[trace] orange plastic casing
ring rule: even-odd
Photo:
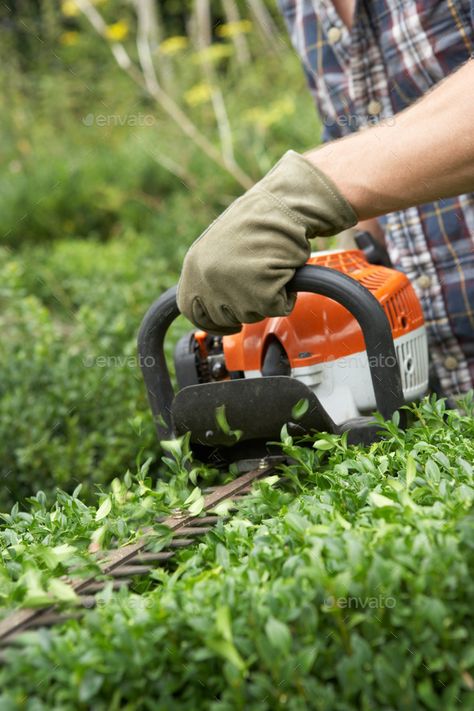
[[[273,317],[254,324],[245,324],[238,334],[223,337],[223,343],[226,366],[229,371],[255,371],[261,369],[266,346],[270,339],[278,339],[286,351],[292,368],[308,366],[341,358],[365,350],[365,344],[361,330],[355,318],[343,307],[329,298],[308,293],[299,293],[292,313],[287,317]],[[420,303],[406,275],[396,270],[369,264],[361,250],[353,250],[326,252],[312,255],[307,263],[329,267],[348,274],[370,290],[382,305],[390,323],[394,339],[422,326],[424,321]]]

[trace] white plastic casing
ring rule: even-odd
[[[304,383],[313,391],[335,423],[340,424],[345,421],[362,415],[366,415],[376,410],[375,396],[371,378],[367,351],[364,351],[330,361],[292,369],[291,375]],[[410,402],[423,396],[427,393],[429,372],[427,341],[425,327],[423,326],[398,338],[394,341],[401,374],[405,402]],[[260,371],[246,371],[245,376],[249,378],[262,376]]]

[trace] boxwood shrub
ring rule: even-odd
[[[474,551],[473,398],[464,403],[464,412],[446,412],[442,401],[431,400],[413,408],[413,425],[403,432],[395,420],[386,424],[382,440],[368,448],[347,446],[343,438],[321,434],[304,448],[283,433],[283,449],[293,460],[279,475],[257,485],[252,495],[239,504],[237,511],[191,549],[182,551],[172,569],[152,572],[147,585],[134,592],[102,592],[95,610],[56,629],[28,634],[17,649],[8,650],[1,674],[1,709],[141,709],[230,709],[343,711],[473,709],[474,651],[473,641]],[[140,522],[181,501],[201,480],[196,470],[190,482],[181,466],[185,443],[174,444],[173,474],[166,484],[142,473],[134,483],[129,474],[90,508],[63,496],[50,509],[41,497],[32,500],[23,518],[17,509],[6,519],[3,532],[4,580],[11,586],[7,604],[20,604],[19,591],[33,584],[21,577],[32,568],[44,589],[83,553],[89,541],[102,537],[107,520],[117,543],[132,536],[133,511],[142,510]],[[45,564],[39,555],[26,561],[25,540],[31,552],[49,544],[64,561]],[[71,542],[72,550],[57,549],[58,542]]]

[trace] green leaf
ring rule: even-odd
[[[184,502],[184,506],[187,506],[198,500],[202,495],[201,493],[201,489],[199,487],[195,487],[192,491],[190,495],[188,496]]]
[[[398,506],[398,503],[387,497],[383,495],[376,492],[371,492],[369,495],[369,499],[374,506],[378,508],[381,507],[394,507]]]
[[[280,433],[280,437],[281,441],[285,448],[286,447],[290,447],[293,443],[293,439],[288,433],[287,425],[285,424],[282,428]]]
[[[266,634],[272,646],[282,654],[286,655],[290,652],[292,641],[290,630],[287,625],[274,617],[270,617],[266,622],[265,629]]]
[[[80,684],[78,692],[79,701],[86,703],[96,695],[103,683],[104,679],[102,675],[96,673],[91,670],[87,670]]]
[[[172,454],[175,459],[179,459],[182,453],[182,449],[183,437],[170,440],[161,440],[160,445],[164,450]]]
[[[92,532],[91,539],[91,543],[95,546],[102,547],[108,528],[106,523],[105,523],[99,527],[94,531]]]
[[[406,487],[409,488],[414,481],[416,477],[416,463],[414,458],[410,455],[407,456],[406,473]]]
[[[313,444],[313,448],[316,449],[324,451],[333,449],[335,447],[335,443],[336,442],[323,439],[317,439]]]
[[[188,507],[189,513],[195,516],[200,514],[204,507],[205,499],[201,492],[201,490],[199,487],[195,487],[191,493],[187,498],[183,504]]]
[[[74,546],[67,544],[63,544],[53,548],[45,547],[41,552],[41,556],[49,569],[54,570],[59,564],[64,562],[77,552]]]
[[[216,548],[216,557],[217,563],[225,569],[230,565],[230,558],[229,553],[226,547],[222,543],[217,543]]]
[[[439,450],[435,452],[434,452],[432,456],[440,465],[444,467],[448,470],[450,469],[450,464],[449,459],[443,451]]]
[[[225,409],[225,405],[221,405],[216,408],[215,415],[216,422],[221,431],[226,434],[230,434],[231,430],[230,426],[227,420]]]
[[[224,658],[234,666],[241,672],[245,671],[246,666],[244,661],[233,643],[226,640],[211,640],[207,642],[207,646],[216,653]]]
[[[425,465],[425,470],[426,476],[429,482],[433,484],[439,484],[441,477],[441,473],[439,468],[437,464],[433,459],[429,458]]]
[[[218,631],[223,638],[228,641],[232,642],[233,637],[232,633],[230,611],[228,606],[222,606],[216,609],[216,626]]]
[[[230,499],[226,499],[215,506],[210,512],[217,514],[216,515],[224,517],[228,515],[234,505],[233,501]]]
[[[49,581],[48,586],[48,590],[55,599],[61,602],[77,602],[79,599],[77,595],[71,586],[63,581],[62,580],[54,578]]]
[[[404,488],[406,491],[407,487],[407,483],[404,484],[401,479],[393,477],[387,477],[386,480],[386,484],[396,492],[401,492]]]
[[[204,496],[200,495],[188,508],[189,513],[194,516],[196,516],[200,514],[204,507],[205,500]]]
[[[461,468],[466,475],[470,478],[472,478],[473,474],[473,469],[472,464],[463,458],[462,457],[458,457],[456,461],[456,462]]]
[[[229,436],[234,438],[236,442],[240,440],[242,436],[243,432],[240,430],[232,430],[227,420],[225,408],[224,404],[217,407],[215,411],[215,417],[216,423],[219,429],[225,434]]]
[[[352,527],[349,521],[348,521],[337,511],[336,510],[335,519],[340,525],[344,530],[350,530]]]
[[[40,574],[37,570],[30,568],[23,575],[19,582],[26,586],[26,593],[22,603],[26,607],[34,607],[43,606],[51,602],[51,598],[47,593],[42,584]]]
[[[99,508],[97,509],[95,517],[95,521],[99,521],[103,519],[108,516],[112,508],[112,503],[111,499],[108,495],[103,501]]]
[[[272,487],[278,482],[279,482],[281,477],[278,475],[273,475],[265,477],[259,481],[262,483],[264,483],[271,487]]]
[[[294,512],[290,512],[286,514],[286,515],[284,520],[289,528],[294,531],[301,534],[305,532],[309,525],[309,521],[304,517]]]
[[[309,399],[303,398],[298,401],[292,408],[291,415],[294,420],[298,420],[302,418],[309,408]]]

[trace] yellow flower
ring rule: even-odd
[[[207,102],[210,100],[212,93],[212,88],[209,84],[201,83],[196,85],[184,93],[184,98],[187,104],[191,106],[196,106]]]
[[[233,47],[229,44],[219,43],[215,43],[196,53],[193,59],[194,63],[207,62],[217,62],[232,55],[233,51]]]
[[[111,41],[119,42],[127,37],[129,30],[129,26],[127,22],[123,20],[117,22],[107,26],[105,32],[105,37]]]
[[[255,125],[259,128],[263,130],[279,122],[284,117],[293,114],[295,110],[294,102],[288,96],[270,103],[266,108],[259,107],[255,107],[246,111],[243,116],[244,120]]]
[[[80,11],[74,0],[63,0],[61,7],[62,13],[67,17],[75,17],[79,15]]]
[[[242,20],[219,25],[216,30],[217,36],[224,38],[231,38],[239,34],[244,33],[249,33],[252,29],[252,21],[244,19],[246,20]]]
[[[62,33],[60,37],[60,43],[65,46],[70,46],[76,44],[78,40],[79,34],[77,31],[67,31],[69,32]]]
[[[161,53],[168,55],[173,55],[180,51],[184,49],[188,46],[188,39],[186,36],[182,36],[176,35],[168,38],[161,42],[159,49]]]

